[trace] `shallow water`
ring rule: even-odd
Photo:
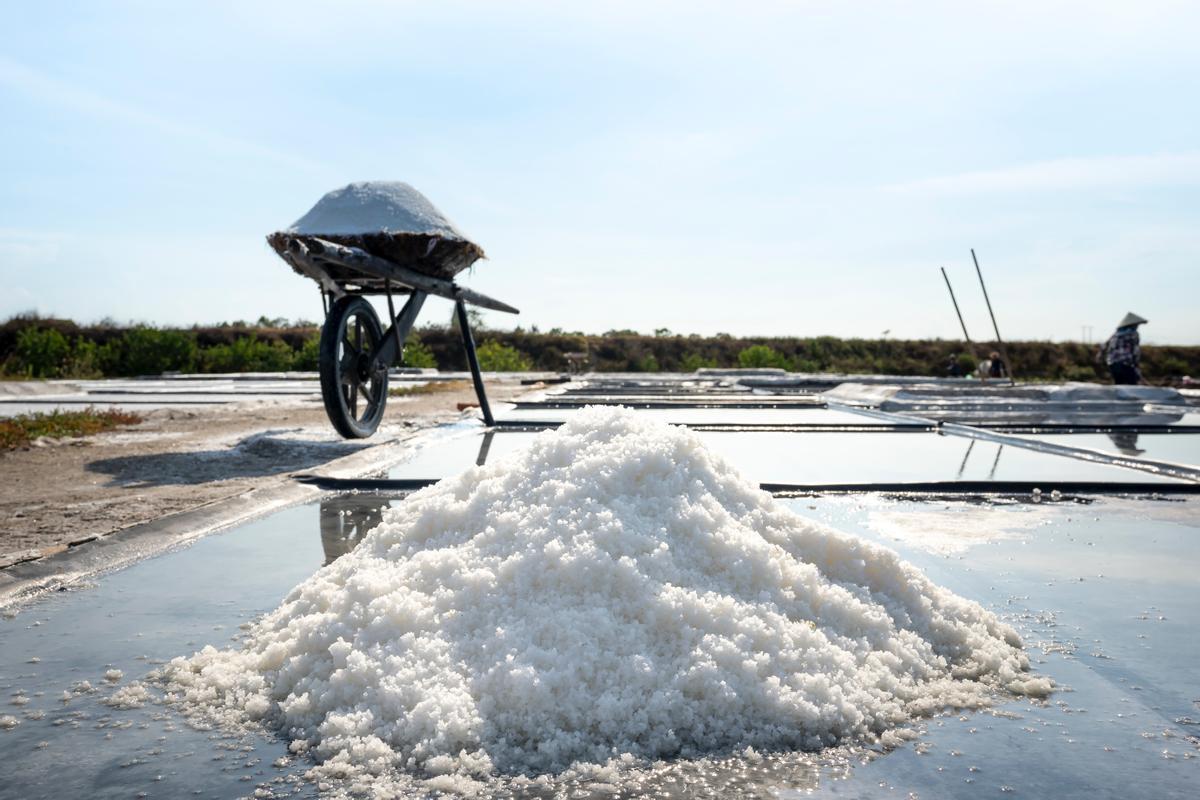
[[[989,712],[939,717],[922,723],[920,739],[878,758],[866,751],[780,754],[760,763],[739,757],[662,765],[620,787],[623,796],[731,796],[975,797],[1026,796],[1091,797],[1193,797],[1199,780],[1200,640],[1192,634],[1200,618],[1200,519],[1195,502],[1100,500],[1091,504],[979,505],[912,502],[860,495],[788,501],[800,513],[894,547],[937,582],[996,610],[1023,633],[1040,670],[1063,686],[1047,703],[1013,700]],[[284,743],[264,734],[238,735],[193,730],[173,711],[153,705],[121,712],[98,702],[112,691],[103,674],[112,667],[123,671],[121,686],[142,676],[157,662],[207,645],[228,646],[243,622],[274,608],[290,587],[355,543],[387,498],[358,494],[293,508],[96,580],[95,584],[49,596],[0,623],[0,713],[22,721],[14,730],[0,730],[0,754],[7,763],[0,798],[241,796],[262,788],[280,796],[312,796],[316,789],[300,780],[304,761],[272,766],[286,751]],[[98,691],[75,693],[71,687],[86,679]],[[498,785],[502,794],[530,795]]]
[[[806,484],[860,484],[929,481],[1073,481],[1175,483],[1174,479],[1134,470],[989,442],[928,432],[881,432],[859,433],[835,432],[702,432],[697,433],[708,449],[725,457],[737,470],[756,482]],[[412,459],[389,470],[389,478],[441,478],[455,475],[471,466],[509,455],[528,445],[536,433],[501,432],[491,435],[481,432],[447,439],[417,452]]]
[[[936,581],[1014,620],[1036,657],[1038,670],[1053,677],[1062,687],[1047,704],[1011,703],[995,710],[1019,719],[982,714],[932,720],[920,741],[854,772],[855,796],[995,796],[1012,793],[1029,797],[1194,797],[1200,775],[1200,649],[1194,630],[1200,616],[1197,576],[1200,572],[1200,522],[1196,503],[1100,501],[1087,505],[985,507],[981,506],[916,504],[844,498],[793,502],[798,511],[894,547]],[[922,536],[934,518],[956,515],[961,547],[946,548],[944,538]],[[972,521],[998,532],[995,537],[979,537]]]
[[[879,425],[888,423],[876,417],[817,406],[806,407],[769,409],[721,408],[660,408],[642,409],[638,411],[638,416],[676,424],[722,424],[739,425],[782,424],[847,425]],[[504,420],[559,421],[567,420],[576,413],[576,409],[536,408],[507,409],[497,413],[497,417]]]
[[[1114,454],[1200,467],[1200,433],[1134,433],[1115,432],[1109,433],[1051,434],[1027,434],[1020,437],[1062,445],[1091,449]]]
[[[0,732],[0,750],[6,763],[1,798],[120,797],[236,797],[251,793],[258,785],[279,778],[296,778],[300,769],[276,769],[270,764],[285,754],[285,745],[264,736],[240,737],[194,730],[174,713],[152,705],[124,712],[98,702],[113,689],[103,677],[108,668],[123,671],[122,685],[144,676],[156,663],[212,643],[224,647],[238,632],[238,625],[275,607],[289,587],[312,573],[324,560],[318,505],[286,510],[99,579],[95,584],[46,597],[11,619],[0,620],[0,692],[9,704],[18,691],[30,702],[2,710],[23,720],[16,729]],[[72,685],[87,680],[98,692],[73,694]],[[297,784],[303,793],[316,794],[308,784]],[[45,713],[42,720],[29,719],[29,713]],[[65,691],[73,695],[66,703],[61,698]]]

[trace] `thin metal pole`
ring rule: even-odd
[[[941,271],[949,292],[967,344],[973,359],[975,356],[974,347],[971,341],[954,294],[952,287],[944,267],[942,267]]]
[[[1001,337],[979,265],[974,249],[972,247],[971,252],[972,257],[993,326],[998,344],[1007,369],[1010,382],[1015,383],[1013,367],[1007,353],[1006,347]]]
[[[476,393],[478,398],[485,423],[488,427],[493,427],[495,423],[487,399],[480,368],[464,302],[461,298],[455,301],[456,312]]]

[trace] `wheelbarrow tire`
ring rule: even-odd
[[[383,332],[378,316],[369,302],[361,296],[344,296],[332,304],[322,329],[319,347],[319,371],[322,396],[327,414],[335,429],[345,438],[367,438],[375,432],[383,416],[387,399],[388,365],[376,363],[375,359],[383,340]]]

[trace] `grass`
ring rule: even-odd
[[[452,380],[450,381],[433,381],[423,384],[390,388],[388,393],[390,397],[424,395],[456,391],[468,388],[470,383],[464,380]]]
[[[142,417],[136,414],[117,410],[99,410],[89,407],[81,411],[56,411],[48,413],[27,414],[0,420],[0,451],[24,447],[40,437],[62,438],[86,436],[142,422]]]

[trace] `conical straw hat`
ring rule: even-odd
[[[1120,322],[1118,327],[1125,327],[1148,323],[1148,320],[1137,315],[1132,312],[1128,312]]]

